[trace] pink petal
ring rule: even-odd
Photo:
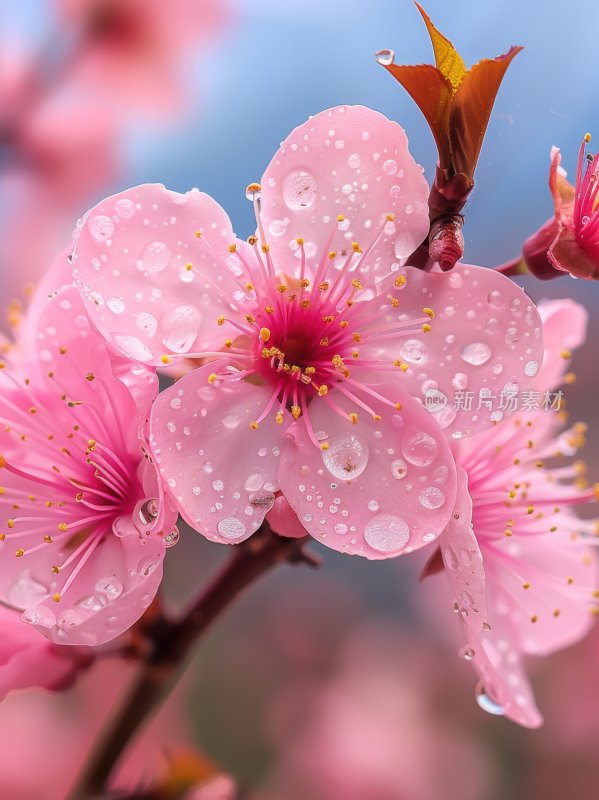
[[[199,338],[200,327],[206,319],[216,320],[220,313],[230,311],[230,299],[241,289],[228,265],[234,257],[227,248],[235,241],[230,221],[221,207],[206,194],[193,190],[183,195],[169,191],[161,185],[142,185],[105,199],[87,214],[75,244],[74,275],[94,324],[103,335],[129,357],[146,364],[160,365],[162,354],[171,353],[182,355],[207,344]]]
[[[456,485],[455,467],[447,441],[432,418],[402,390],[391,383],[376,387],[381,394],[401,403],[403,409],[397,412],[373,397],[372,410],[383,418],[376,422],[361,413],[355,425],[335,412],[326,402],[314,403],[310,409],[310,422],[317,436],[329,444],[329,450],[321,451],[313,445],[302,418],[290,429],[292,440],[282,453],[279,477],[283,494],[309,533],[332,549],[373,559],[382,559],[413,551],[434,541],[441,533],[449,520],[455,499]],[[355,404],[333,390],[332,398],[346,412],[355,411]]]
[[[281,536],[288,538],[302,538],[307,535],[307,531],[300,522],[295,513],[284,496],[277,497],[273,506],[266,516],[268,522],[273,531]]]
[[[570,357],[563,357],[569,351],[576,349],[585,342],[588,319],[588,313],[583,306],[570,299],[561,299],[543,302],[539,306],[539,312],[543,321],[544,358],[542,368],[537,376],[536,387],[539,391],[545,391],[557,388],[563,381],[563,377],[570,363]]]
[[[252,384],[244,380],[223,380],[214,385],[207,383],[211,373],[223,373],[229,364],[225,359],[197,368],[160,395],[154,405],[151,418],[151,446],[156,462],[168,481],[169,491],[181,514],[191,526],[212,540],[229,544],[243,541],[258,529],[274,502],[274,493],[278,490],[277,469],[286,423],[277,426],[273,414],[269,414],[254,431],[249,424],[257,419],[272,395],[272,389]]]
[[[487,604],[484,567],[482,553],[472,528],[472,501],[468,492],[468,478],[464,470],[457,466],[458,484],[456,503],[450,520],[439,541],[444,564],[458,608],[464,616],[468,616],[470,625],[482,627],[487,621]]]
[[[504,276],[490,269],[459,264],[449,273],[429,273],[407,267],[397,274],[406,278],[405,284],[393,288],[392,294],[400,303],[395,310],[389,300],[387,286],[379,299],[364,307],[364,333],[370,337],[360,347],[360,357],[402,362],[408,368],[401,378],[407,391],[424,402],[444,430],[454,438],[467,436],[511,415],[511,410],[499,407],[502,392],[521,392],[532,387],[543,357],[542,326],[537,309],[520,287]],[[430,322],[431,330],[424,334],[417,325],[413,331],[380,341],[375,332],[385,325],[416,318]],[[431,309],[435,316],[431,321],[423,314],[422,307]],[[490,408],[479,403],[490,392]],[[378,314],[371,306],[378,303]]]
[[[406,135],[402,128],[379,113],[362,106],[341,106],[321,112],[294,130],[286,139],[266,170],[262,179],[262,219],[267,239],[279,268],[292,272],[283,262],[288,262],[297,237],[305,238],[307,256],[317,262],[329,251],[343,252],[352,241],[357,241],[365,252],[385,227],[385,235],[362,265],[361,272],[387,274],[393,261],[406,258],[421,244],[429,230],[428,203],[428,186],[420,168],[409,153]],[[337,215],[343,215],[346,219],[338,229]],[[395,222],[386,222],[389,212],[395,215]]]
[[[524,727],[537,728],[542,724],[542,718],[537,708],[532,691],[524,667],[517,635],[513,628],[508,612],[509,600],[498,585],[489,585],[489,595],[495,598],[490,631],[483,631],[462,620],[466,642],[463,652],[465,659],[470,660],[482,681],[477,688],[477,700],[483,709],[495,714],[506,716]]]

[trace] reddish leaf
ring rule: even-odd
[[[454,91],[455,91],[468,71],[466,65],[450,40],[441,33],[434,25],[420,4],[416,2],[415,4],[423,18],[427,28],[432,43],[436,61],[436,65],[445,78],[449,79]]]

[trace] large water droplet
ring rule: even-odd
[[[23,621],[36,626],[51,628],[56,624],[56,617],[52,610],[46,606],[42,605],[37,605],[26,609],[20,617]]]
[[[367,466],[369,455],[369,449],[367,443],[354,434],[346,432],[333,437],[329,442],[329,449],[322,452],[323,461],[329,472],[337,478],[347,481],[359,477]]]
[[[137,263],[137,267],[140,271],[144,271],[152,273],[156,273],[162,271],[168,265],[172,255],[170,250],[164,242],[156,241],[150,243],[145,247],[141,258]]]
[[[115,207],[115,211],[121,218],[125,219],[129,219],[134,215],[135,211],[135,204],[130,199],[126,198],[122,198],[116,202]]]
[[[172,309],[161,319],[161,329],[163,333],[162,341],[165,346],[176,353],[185,353],[189,351],[196,340],[201,319],[201,314],[195,306],[189,305],[183,305]]]
[[[414,339],[409,339],[403,342],[399,350],[401,356],[406,362],[417,364],[421,363],[426,358],[426,346],[420,340]]]
[[[156,332],[158,324],[157,319],[151,314],[147,312],[141,312],[136,315],[135,319],[137,327],[149,337],[153,337]]]
[[[419,500],[422,506],[427,509],[432,510],[439,508],[445,503],[445,494],[440,488],[431,486],[420,491],[419,496]]]
[[[124,588],[122,581],[117,576],[108,576],[97,580],[94,591],[103,593],[111,601],[118,599],[122,593]]]
[[[119,297],[110,297],[106,302],[107,306],[111,312],[117,315],[122,314],[125,310],[125,303],[123,299]]]
[[[479,682],[475,691],[476,700],[480,708],[490,714],[498,716],[503,716],[506,710],[493,699],[485,688],[483,683]]]
[[[178,542],[180,538],[180,533],[176,525],[171,532],[165,536],[163,540],[165,547],[169,548],[175,546]]]
[[[305,170],[295,170],[288,174],[284,182],[283,191],[283,197],[286,204],[291,210],[301,210],[309,208],[315,201],[317,194],[317,182],[315,177],[309,172]]]
[[[229,517],[222,520],[218,523],[217,528],[220,535],[229,539],[237,539],[243,536],[246,532],[246,526],[239,520],[233,517]]]
[[[376,51],[375,56],[377,63],[384,66],[391,66],[394,62],[395,54],[393,50],[387,49]]]
[[[403,441],[402,446],[403,454],[407,461],[417,466],[426,466],[432,463],[438,457],[438,445],[434,437],[427,433],[420,431],[413,434]]]
[[[463,347],[460,354],[462,360],[472,365],[481,365],[487,362],[491,356],[492,350],[486,343],[480,342],[473,342]]]
[[[488,304],[494,308],[498,308],[502,306],[505,302],[505,298],[501,292],[497,290],[492,290],[487,296],[487,300]]]
[[[89,221],[88,226],[91,236],[97,241],[103,242],[111,237],[114,232],[114,222],[110,217],[103,215],[98,215],[93,217]]]
[[[365,528],[364,537],[367,544],[377,551],[386,553],[397,552],[403,549],[409,540],[409,528],[406,522],[400,518],[389,514],[383,514],[375,517],[369,521]]]
[[[106,607],[108,601],[105,595],[98,593],[83,597],[75,604],[90,613],[97,613]]]

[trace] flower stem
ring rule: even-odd
[[[206,589],[202,591],[181,619],[170,621],[161,616],[153,622],[147,633],[150,645],[137,678],[120,710],[104,732],[98,748],[92,755],[70,796],[70,800],[88,800],[107,796],[107,784],[111,774],[124,751],[149,716],[155,712],[174,687],[192,649],[215,619],[253,582],[279,564],[283,563],[317,565],[317,558],[302,548],[310,538],[284,538],[273,532],[266,521],[251,539],[235,547],[231,558]]]

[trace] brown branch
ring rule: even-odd
[[[150,645],[139,675],[122,707],[106,730],[98,748],[85,768],[70,796],[70,800],[96,800],[107,796],[107,782],[121,756],[142,725],[158,708],[161,702],[174,687],[192,649],[212,623],[244,590],[277,565],[284,563],[317,565],[316,558],[302,549],[309,538],[284,538],[274,533],[266,521],[251,539],[235,547],[231,559],[213,581],[198,597],[180,620],[171,622],[161,615],[153,621],[147,631]]]

